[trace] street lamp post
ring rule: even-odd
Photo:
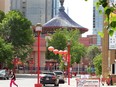
[[[36,26],[36,30],[38,33],[38,80],[36,85],[35,83],[35,87],[42,87],[42,84],[40,84],[40,34],[42,30],[42,25],[39,23],[38,22]]]
[[[69,39],[67,43],[68,51],[68,85],[70,85],[70,41]]]

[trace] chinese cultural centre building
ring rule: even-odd
[[[64,28],[68,30],[74,30],[72,29],[76,30],[75,29],[79,30],[81,34],[82,34],[88,31],[88,29],[83,27],[75,22],[66,14],[64,10],[65,10],[63,5],[64,1],[65,0],[60,0],[61,6],[59,10],[59,13],[53,18],[46,23],[44,25],[43,23],[42,30],[40,41],[40,59],[41,57],[40,61],[41,59],[40,65],[41,67],[45,67],[47,64],[47,66],[51,66],[51,62],[53,66],[56,62],[57,63],[58,62],[51,60],[53,61],[47,60],[46,61],[45,54],[47,48],[46,47],[46,43],[45,38],[46,38],[48,33],[54,34],[53,33],[56,31],[54,30],[60,29],[64,29]],[[38,52],[37,47],[38,47],[37,42],[37,36],[36,38],[35,36],[36,40],[33,46],[33,51],[31,55],[30,56],[33,60],[34,62],[33,67],[37,67],[37,56]],[[35,30],[35,27],[34,28]]]

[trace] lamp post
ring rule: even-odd
[[[70,41],[69,39],[67,43],[68,51],[68,85],[70,85]]]
[[[35,87],[42,87],[42,84],[40,84],[40,34],[42,30],[42,25],[39,23],[38,22],[36,26],[36,30],[38,33],[38,80],[36,85],[35,83]]]

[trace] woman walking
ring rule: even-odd
[[[15,82],[16,79],[15,74],[12,70],[11,72],[11,76],[10,87],[12,87],[12,83],[13,84],[18,87],[18,86]]]

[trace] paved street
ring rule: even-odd
[[[27,79],[21,78],[20,78],[16,80],[16,82],[19,86],[20,87],[34,87],[34,84],[38,81],[34,78],[29,79],[25,78]],[[0,80],[0,87],[9,87],[10,80]],[[60,84],[59,87],[72,87],[76,87],[76,85],[74,81],[71,81],[71,85],[69,86],[68,85],[67,83],[63,84]],[[52,85],[49,85],[49,87],[52,87]],[[14,85],[13,87],[15,87]],[[73,78],[73,80],[74,80],[74,79]]]
[[[16,82],[19,86],[20,87],[34,87],[34,83],[35,85],[37,83],[37,79],[35,75],[28,75],[30,76],[26,75],[25,78],[21,77],[22,76],[17,76],[17,78]],[[68,86],[68,83],[62,84],[59,85],[59,87],[76,87],[76,83],[75,85],[76,81],[75,78],[71,78],[73,79],[70,79],[71,83],[70,86]],[[9,87],[10,80],[0,80],[0,87]],[[50,86],[46,86],[48,87],[52,87],[54,85],[48,85]],[[14,85],[13,87],[15,87]],[[30,77],[31,77],[31,78],[30,79]]]
[[[34,87],[34,84],[38,83],[37,82],[37,78],[36,77],[38,76],[32,75],[27,75],[23,76],[21,75],[17,75],[17,79],[16,82],[19,86],[20,87]],[[70,84],[69,86],[67,82],[64,84],[60,84],[59,87],[77,87],[76,84],[76,80],[75,79],[77,78],[71,78],[70,80]],[[0,80],[0,87],[9,87],[10,80]],[[116,86],[102,86],[105,87],[116,87]],[[50,86],[45,86],[47,87],[51,87],[54,85],[48,85]],[[12,86],[15,87],[17,86]]]

